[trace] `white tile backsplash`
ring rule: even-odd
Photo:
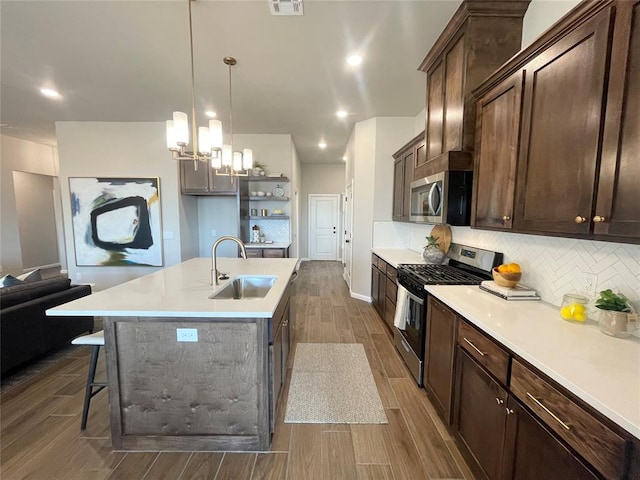
[[[261,220],[258,219],[250,221],[250,228],[257,224],[260,229],[260,232],[264,234],[266,240],[270,240],[277,243],[283,242],[284,243],[290,242],[290,224],[289,219],[277,219]]]
[[[505,263],[518,262],[523,270],[522,283],[536,289],[543,300],[555,305],[560,305],[564,292],[584,292],[585,282],[587,274],[596,276],[596,291],[610,288],[627,296],[640,312],[640,245],[636,245],[500,232],[472,229],[468,227],[452,227],[453,242],[503,252]],[[374,222],[373,248],[405,248],[420,252],[433,226],[396,222]]]

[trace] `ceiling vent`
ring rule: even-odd
[[[272,15],[283,16],[299,15],[303,15],[303,9],[302,0],[268,0],[270,9]]]

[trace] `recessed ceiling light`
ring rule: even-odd
[[[41,94],[47,97],[52,98],[56,98],[60,97],[60,93],[52,89],[46,88],[41,88],[40,90]]]
[[[340,110],[336,112],[337,117],[341,118],[345,118],[347,116],[347,112],[343,110]]]
[[[325,141],[322,141],[318,144],[319,148],[324,149],[328,146],[327,145]]]
[[[348,56],[346,60],[348,64],[352,66],[356,66],[362,63],[363,59],[364,58],[360,55],[356,54],[351,54],[353,55]]]
[[[214,118],[218,116],[217,115],[216,112],[212,111],[207,111],[206,110],[205,115],[210,118]]]

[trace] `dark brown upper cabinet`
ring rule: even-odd
[[[479,228],[506,229],[517,232],[631,243],[640,243],[640,191],[638,180],[640,173],[640,66],[640,2],[636,0],[585,0],[488,78],[473,92],[478,100],[475,164],[475,181],[472,226]],[[508,109],[513,113],[510,123]]]
[[[471,224],[475,226],[491,229],[511,229],[513,216],[516,170],[518,155],[524,72],[517,72],[503,81],[483,96],[478,102],[476,147],[474,153],[474,181]]]
[[[209,166],[207,162],[180,161],[180,171],[181,193],[188,195],[236,195],[238,191],[238,181],[237,177],[229,176],[215,175],[215,171]]]
[[[419,162],[424,163],[425,153],[425,144],[424,131],[405,145],[393,155],[394,159],[393,203],[392,214],[392,220],[408,222],[410,213],[410,185],[414,178],[414,174]]]
[[[476,104],[472,91],[491,73],[521,49],[522,21],[530,1],[475,1],[463,2],[419,67],[427,76],[426,143],[424,162],[417,164],[414,176],[419,178],[446,170],[472,170],[472,153],[474,147]]]

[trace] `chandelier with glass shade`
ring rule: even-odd
[[[191,3],[196,0],[187,0],[189,16],[189,37],[190,43],[192,115],[190,132],[188,114],[181,112],[173,112],[173,119],[166,122],[166,130],[167,146],[175,160],[187,160],[194,161],[196,170],[199,162],[204,162],[214,170],[216,175],[235,176],[246,176],[253,167],[253,154],[251,149],[245,149],[241,152],[233,150],[233,131],[232,76],[231,71],[237,60],[233,57],[224,57],[223,61],[228,67],[229,91],[229,116],[230,144],[223,144],[222,122],[214,119],[209,121],[209,126],[197,128],[195,106],[195,91],[192,18]],[[191,140],[191,150],[188,149]]]

